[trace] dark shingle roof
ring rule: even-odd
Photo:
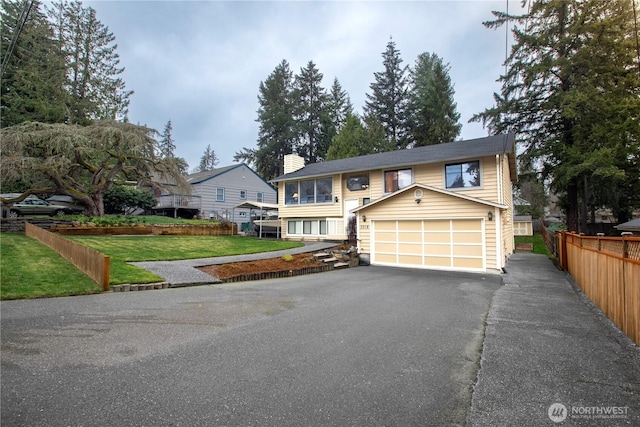
[[[244,164],[235,164],[237,165],[232,165],[211,170],[196,173],[187,175],[186,179],[189,184],[197,184],[222,174],[228,171],[239,167]]]
[[[299,170],[275,178],[272,182],[278,182],[293,179],[318,177],[339,173],[354,172],[386,168],[452,161],[456,161],[498,154],[510,154],[512,180],[515,180],[515,140],[513,134],[508,134],[427,146],[368,155],[310,164]]]

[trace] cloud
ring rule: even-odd
[[[425,51],[437,54],[450,64],[458,108],[462,116],[464,139],[486,135],[479,125],[465,123],[472,115],[493,104],[492,95],[500,86],[495,82],[501,71],[504,58],[504,33],[484,29],[481,22],[491,18],[491,9],[504,9],[504,2],[475,1],[355,2],[303,2],[135,1],[131,2],[89,1],[84,4],[96,8],[98,19],[110,28],[116,38],[127,87],[134,90],[129,117],[132,122],[145,124],[161,131],[168,120],[172,120],[178,155],[186,159],[193,169],[209,143],[225,166],[232,163],[234,153],[242,147],[255,147],[258,127],[256,120],[258,87],[282,60],[286,58],[295,74],[312,59],[324,76],[324,86],[329,89],[335,76],[349,94],[356,109],[361,110],[375,72],[383,69],[381,54],[392,36],[406,65],[413,65],[418,55]]]

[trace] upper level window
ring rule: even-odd
[[[264,193],[262,192],[258,192],[257,194],[256,201],[259,202],[264,202]]]
[[[223,188],[217,188],[216,191],[216,201],[219,202],[224,202],[225,200],[225,189]]]
[[[288,205],[307,204],[322,203],[329,203],[333,201],[333,178],[321,178],[313,180],[305,180],[285,183],[285,204]]]
[[[397,170],[385,171],[384,176],[384,192],[389,193],[393,192],[411,185],[412,181],[412,173],[411,169],[405,169],[403,170]]]
[[[246,200],[247,198],[247,191],[245,190],[240,190],[240,199],[242,200]]]
[[[449,164],[445,166],[446,184],[446,188],[459,188],[480,187],[480,165],[479,161],[472,161],[470,162],[454,164]]]
[[[360,191],[365,190],[369,188],[369,177],[365,175],[358,176],[352,176],[347,179],[347,189],[351,191]]]

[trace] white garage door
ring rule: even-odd
[[[474,218],[470,219],[434,220],[378,220],[372,221],[371,264],[454,270],[484,271],[486,267],[486,260],[484,223],[482,219]]]

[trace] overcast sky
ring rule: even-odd
[[[391,36],[405,64],[413,65],[418,55],[424,52],[435,53],[448,63],[463,127],[461,137],[467,139],[485,136],[487,132],[478,123],[466,123],[472,115],[493,105],[493,93],[501,88],[496,81],[502,71],[505,54],[505,29],[489,30],[481,22],[492,18],[491,10],[505,10],[508,1],[360,1],[356,2],[318,1],[86,1],[82,4],[95,8],[98,18],[115,35],[127,89],[134,90],[129,111],[129,121],[149,126],[161,132],[168,120],[172,121],[177,156],[184,157],[192,171],[209,143],[220,160],[219,167],[233,164],[233,155],[243,147],[255,147],[257,138],[258,87],[284,58],[288,61],[295,75],[312,59],[324,77],[323,86],[329,89],[335,76],[348,93],[357,112],[361,112],[375,72],[383,70],[382,55]],[[517,8],[520,0],[510,0],[509,8]]]

